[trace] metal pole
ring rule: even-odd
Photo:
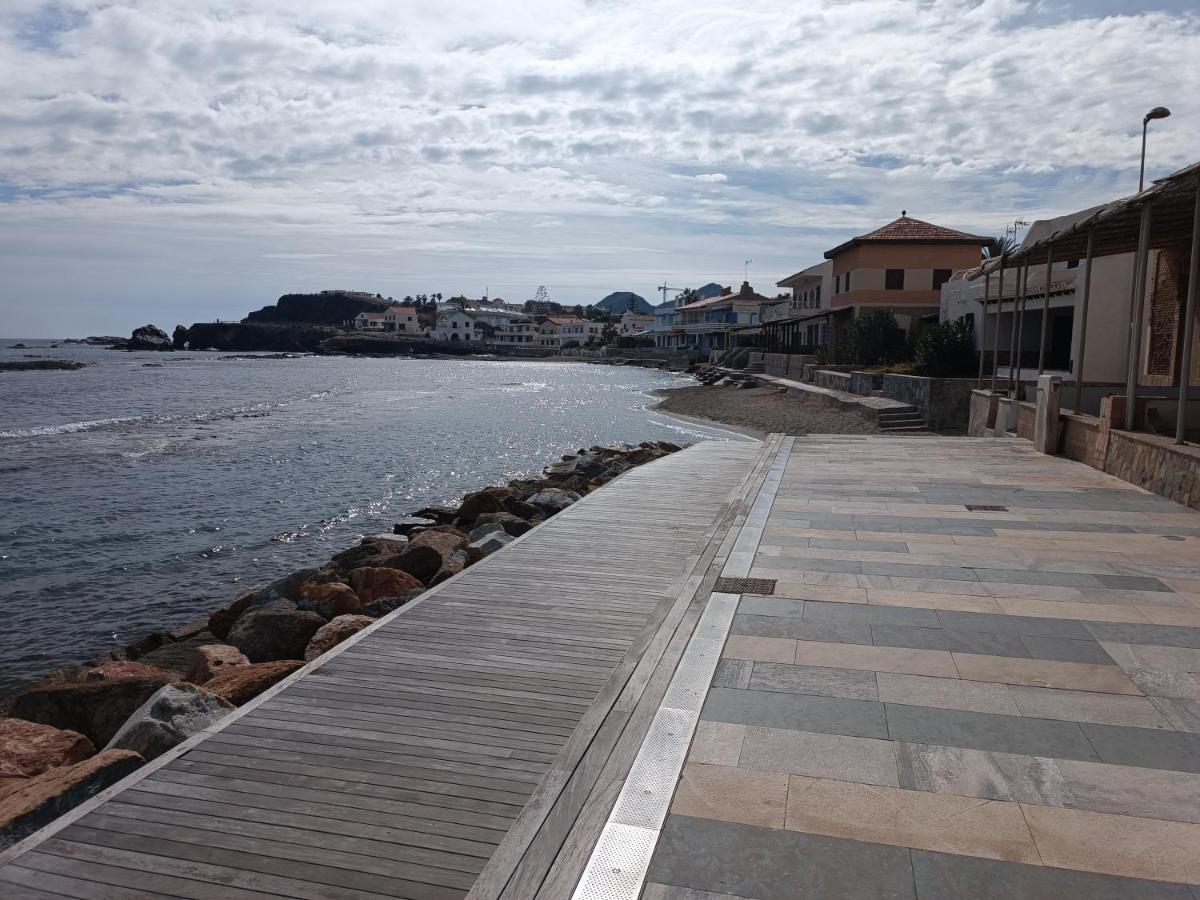
[[[1141,159],[1139,173],[1139,183],[1138,192],[1141,193],[1143,189],[1144,179],[1145,160],[1147,137],[1148,123],[1149,119],[1144,117],[1143,126],[1143,132],[1141,146]]]
[[[1020,343],[1022,332],[1024,306],[1021,302],[1023,286],[1022,277],[1028,265],[1023,262],[1018,264],[1014,288],[1013,309],[1013,326],[1011,338],[1011,349],[1009,361],[1009,382],[1008,389],[1011,396],[1014,392],[1016,384],[1019,379],[1019,367]]]
[[[1052,262],[1052,243],[1047,248],[1044,293],[1039,351],[1038,372],[1039,376],[1045,372],[1045,355],[1050,321],[1049,314]]]
[[[980,353],[977,382],[977,389],[982,389],[983,384],[984,362],[984,358],[986,354],[987,322],[987,313],[990,289],[990,278],[991,274],[989,271],[985,276],[985,289],[982,307],[982,313],[981,334],[979,343],[980,349]]]
[[[1087,334],[1087,325],[1093,257],[1094,235],[1094,228],[1089,228],[1085,260],[1085,268],[1081,312],[1079,353],[1076,363],[1074,409],[1075,414],[1081,413],[1084,379],[1084,364]]]
[[[1000,319],[1002,311],[1004,288],[1004,270],[1005,256],[1001,255],[998,276],[999,280],[998,289],[997,310],[996,314],[997,320],[993,338],[992,371],[990,390],[994,393],[996,389],[998,366],[998,357],[1000,326]]]
[[[1150,232],[1152,204],[1147,200],[1142,208],[1137,255],[1135,259],[1134,287],[1131,299],[1131,315],[1126,390],[1125,430],[1133,431],[1135,427],[1135,411],[1137,391],[1137,378],[1140,368],[1141,327],[1145,297],[1145,288],[1148,271],[1148,249]]]
[[[1196,312],[1197,294],[1200,290],[1200,209],[1200,174],[1196,181],[1196,192],[1190,258],[1190,270],[1185,308],[1185,317],[1177,414],[1176,435],[1176,444],[1184,444],[1186,409],[1188,399],[1191,371],[1191,356]]]
[[[1020,308],[1018,323],[1016,365],[1016,384],[1013,396],[1019,400],[1021,384],[1023,329],[1027,307],[1029,265],[1027,261],[1021,268]]]

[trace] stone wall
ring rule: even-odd
[[[1094,417],[1085,415],[1063,414],[1060,419],[1060,454],[1075,461],[1092,465],[1094,461],[1095,447],[1099,429],[1098,420]]]
[[[856,371],[851,373],[851,391],[857,394],[869,396],[882,387],[882,375],[879,373]]]
[[[1022,401],[1018,404],[1017,423],[1017,437],[1032,441],[1034,436],[1036,419],[1036,404]]]
[[[1107,473],[1172,500],[1195,509],[1200,509],[1200,452],[1193,447],[1181,447],[1168,443],[1168,439],[1154,438],[1113,430],[1110,434],[1103,470]]]
[[[765,374],[797,380],[802,379],[803,369],[806,364],[811,364],[815,359],[813,355],[799,354],[769,353],[752,353],[750,357],[751,362],[759,361],[763,364]]]
[[[998,410],[998,395],[984,390],[972,390],[970,399],[969,421],[967,431],[968,436],[975,437],[992,436]]]
[[[933,378],[885,373],[881,377],[880,389],[883,396],[910,404],[922,412],[931,429],[952,430],[966,431],[970,418],[970,398],[975,383],[973,379],[953,379]]]
[[[835,371],[831,369],[819,369],[813,372],[811,381],[819,387],[847,392],[851,392],[851,373]]]

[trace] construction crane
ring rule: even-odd
[[[667,302],[667,292],[672,291],[678,294],[688,289],[686,288],[679,288],[670,286],[664,281],[663,285],[659,286],[656,290],[662,294],[662,301],[663,303]]]

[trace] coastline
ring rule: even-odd
[[[671,410],[666,404],[668,399],[662,395],[679,388],[668,388],[646,392],[651,396],[656,398],[656,402],[646,407],[647,411],[657,413],[684,423],[714,428],[762,442],[767,438],[769,432],[727,422],[714,418],[687,414]]]

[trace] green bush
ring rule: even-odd
[[[966,377],[976,373],[978,362],[974,345],[972,320],[965,316],[954,321],[940,322],[922,330],[916,341],[915,358],[921,374],[932,377]]]
[[[857,316],[850,331],[849,363],[857,365],[887,365],[909,358],[910,354],[904,329],[900,327],[890,310],[871,310]]]

